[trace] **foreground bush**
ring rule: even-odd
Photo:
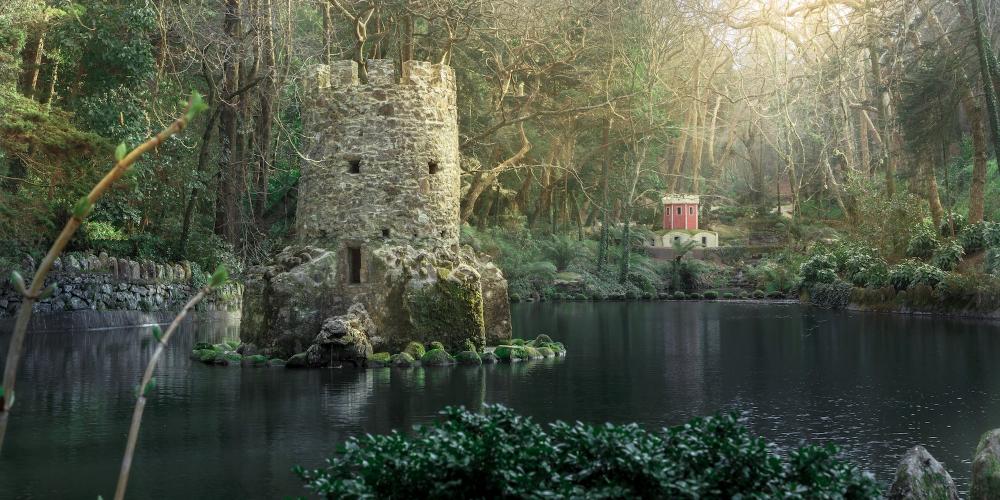
[[[323,470],[294,469],[313,493],[332,498],[771,498],[876,498],[881,494],[872,476],[836,458],[837,448],[805,446],[780,458],[762,438],[753,437],[734,415],[699,418],[683,425],[652,434],[635,424],[596,426],[558,422],[542,426],[504,407],[487,405],[481,414],[458,408],[445,408],[440,422],[416,429],[414,436],[398,433],[349,439]]]

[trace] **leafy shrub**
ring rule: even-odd
[[[901,262],[889,269],[889,283],[897,290],[904,290],[908,288],[912,285],[915,278],[917,269],[923,265],[925,265],[913,259]]]
[[[767,298],[774,299],[782,299],[785,297],[784,293],[783,293],[779,291],[772,291],[767,293]]]
[[[984,250],[987,246],[986,238],[988,223],[983,221],[973,224],[967,225],[959,235],[959,242],[963,249],[965,254],[972,254]]]
[[[960,233],[966,225],[966,217],[960,213],[952,212],[952,213],[943,215],[939,228],[940,236],[952,236],[952,224],[954,224],[954,234],[956,235]]]
[[[986,246],[990,248],[995,247],[1000,247],[1000,223],[985,223],[983,230],[983,235]]]
[[[847,306],[849,303],[853,287],[848,283],[839,280],[832,283],[818,283],[812,286],[810,290],[810,303],[815,306],[828,309],[839,309]]]
[[[885,285],[888,280],[888,265],[880,256],[876,255],[874,250],[868,251],[857,251],[853,252],[846,257],[843,266],[843,271],[848,280],[854,285],[860,287],[880,287]]]
[[[937,249],[939,244],[935,231],[928,224],[920,224],[913,232],[906,249],[906,256],[925,259],[930,258]]]
[[[502,406],[486,405],[481,415],[461,408],[445,408],[439,422],[418,428],[410,435],[394,431],[387,435],[350,437],[327,462],[325,469],[311,470],[295,467],[296,472],[312,493],[331,498],[685,498],[876,498],[881,493],[872,476],[837,458],[837,447],[804,446],[789,453],[787,460],[776,454],[763,439],[752,436],[733,414],[694,419],[688,423],[653,434],[634,424],[597,426],[557,422],[543,426]]]
[[[766,293],[762,290],[754,290],[751,296],[755,299],[762,299],[766,298]]]
[[[726,292],[722,294],[722,298],[725,299],[731,299],[735,298],[734,294],[730,292]]]
[[[700,293],[692,293],[688,295],[688,298],[692,300],[701,300],[705,297]]]
[[[836,273],[837,265],[836,260],[832,254],[828,253],[816,253],[800,265],[799,272],[800,277],[803,283],[809,284],[816,283],[830,283],[836,279]]]
[[[964,251],[961,244],[954,240],[945,240],[939,247],[932,256],[932,264],[939,269],[946,271],[951,271],[956,267],[964,255]]]
[[[985,265],[985,270],[993,276],[1000,276],[1000,247],[992,247],[986,252]]]
[[[911,286],[922,285],[933,288],[945,277],[946,273],[938,267],[926,264],[923,264],[916,267],[911,285]]]
[[[954,309],[965,309],[971,307],[975,301],[977,294],[977,287],[975,282],[975,278],[968,277],[954,273],[946,273],[943,279],[939,282],[935,288],[935,293],[941,304]]]
[[[719,298],[719,294],[718,292],[713,290],[708,290],[710,291],[706,291],[703,295],[705,299],[711,300],[715,300]]]
[[[768,291],[787,291],[794,287],[796,280],[796,275],[787,262],[779,262],[775,260],[767,259],[756,265],[747,267],[748,279],[752,282],[755,287]]]
[[[676,300],[683,300],[687,298],[687,295],[682,291],[677,291],[673,293],[672,298]]]

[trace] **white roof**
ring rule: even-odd
[[[662,198],[662,202],[664,205],[669,204],[699,204],[700,195],[667,194]]]

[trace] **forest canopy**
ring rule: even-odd
[[[461,219],[472,227],[587,237],[598,227],[656,227],[663,193],[700,193],[705,213],[737,207],[759,214],[775,213],[843,229],[871,226],[882,212],[867,209],[887,200],[909,206],[938,225],[952,212],[962,212],[971,224],[1000,215],[994,160],[997,134],[996,88],[1000,83],[993,28],[998,13],[990,1],[801,1],[679,2],[656,0],[258,0],[9,0],[0,5],[0,233],[5,255],[36,251],[55,234],[76,199],[108,167],[115,144],[135,145],[173,118],[192,89],[203,93],[212,109],[140,163],[100,204],[74,246],[145,258],[188,259],[208,266],[257,262],[291,238],[302,150],[302,79],[311,66],[348,58],[359,62],[363,81],[368,59],[420,60],[451,65],[456,70],[462,168]]]

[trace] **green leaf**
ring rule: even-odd
[[[216,269],[212,276],[209,284],[210,288],[216,288],[220,286],[225,283],[228,279],[228,272],[224,265],[219,265]]]
[[[85,197],[81,197],[74,207],[73,212],[74,217],[78,219],[82,220],[89,216],[93,210],[93,205],[87,196],[83,196]]]
[[[128,151],[127,145],[123,142],[118,145],[115,152],[115,159],[120,162],[126,155]]]
[[[154,390],[156,387],[156,378],[152,377],[148,383],[147,383],[143,393],[144,396],[148,395],[150,391]]]
[[[52,283],[46,287],[42,292],[39,297],[40,301],[51,297],[57,292],[58,288],[58,283]]]
[[[190,122],[200,113],[208,108],[208,106],[204,101],[200,93],[196,91],[192,91],[186,116],[186,120]]]
[[[23,296],[27,296],[27,291],[24,279],[23,278],[20,273],[15,270],[11,272],[10,281],[15,290]]]
[[[156,340],[157,342],[162,343],[162,337],[163,333],[161,329],[158,325],[153,325],[151,328],[151,332],[153,336]]]

